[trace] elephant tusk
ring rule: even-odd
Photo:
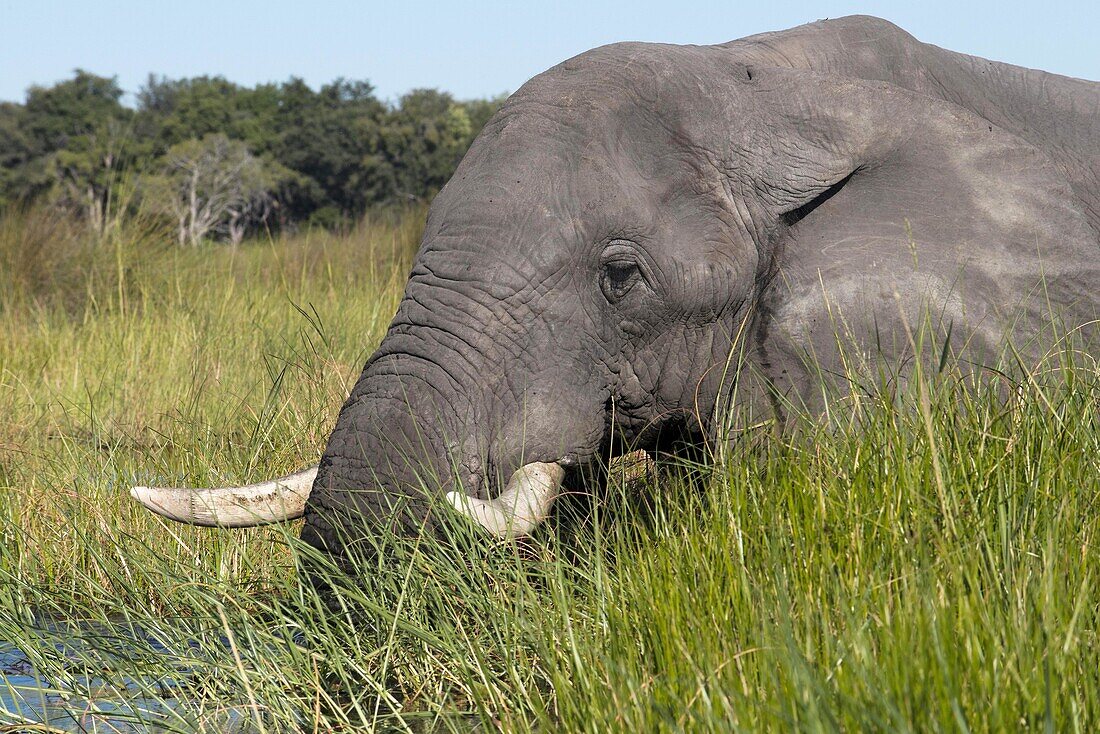
[[[318,470],[317,465],[291,475],[245,486],[203,489],[179,488],[133,487],[130,492],[132,497],[153,512],[182,523],[211,527],[248,527],[292,520],[302,517],[305,505]]]
[[[460,513],[472,519],[491,533],[501,538],[511,538],[527,535],[549,516],[549,512],[559,492],[565,472],[559,463],[536,463],[525,464],[513,474],[503,492],[495,499],[485,500],[471,497],[462,492],[449,492],[446,496],[449,503]]]

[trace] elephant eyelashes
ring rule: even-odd
[[[617,259],[603,263],[601,279],[601,288],[608,301],[614,303],[624,296],[642,279],[638,264],[634,261]]]

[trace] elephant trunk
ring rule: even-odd
[[[502,421],[484,417],[492,413],[482,389],[466,384],[435,361],[403,354],[399,358],[378,356],[368,366],[343,407],[322,458],[306,511],[302,536],[308,543],[334,552],[374,535],[369,529],[388,528],[411,535],[433,526],[441,513],[458,512],[500,538],[527,534],[546,518],[559,491],[565,471],[557,462],[561,457],[544,452],[524,457],[523,451],[500,453],[500,445],[524,445],[524,440],[510,441],[493,431]]]

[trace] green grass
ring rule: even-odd
[[[147,700],[176,699],[175,713],[157,719],[169,731],[222,731],[228,716],[254,731],[488,730],[611,731],[908,731],[1093,731],[1100,723],[1098,554],[1100,479],[1100,370],[1087,354],[1068,350],[1041,366],[977,386],[951,372],[915,378],[899,391],[837,400],[831,414],[856,416],[825,429],[808,419],[785,434],[764,426],[736,432],[723,458],[700,477],[670,466],[642,484],[617,481],[595,515],[515,543],[488,542],[459,524],[448,543],[379,537],[385,563],[364,560],[354,578],[332,576],[345,613],[335,612],[294,576],[294,559],[305,554],[293,526],[240,531],[204,530],[166,524],[131,504],[125,490],[133,483],[203,484],[252,480],[316,461],[340,403],[397,305],[423,211],[369,221],[347,236],[303,234],[237,248],[175,249],[151,232],[123,231],[95,244],[35,213],[0,222],[0,267],[33,249],[54,266],[0,269],[0,456],[0,637],[27,649],[52,682],[78,692],[73,708],[141,693]],[[103,623],[65,636],[83,645],[61,661],[45,619]],[[170,653],[116,635],[138,628]],[[98,676],[93,687],[78,679],[82,666]]]

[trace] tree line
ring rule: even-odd
[[[460,102],[444,91],[414,89],[392,105],[378,99],[368,81],[338,79],[315,90],[300,79],[245,87],[215,76],[178,79],[150,76],[136,96],[136,105],[126,106],[117,80],[77,70],[69,80],[28,89],[24,103],[0,103],[0,209],[40,202],[69,211],[100,233],[122,218],[140,213],[169,223],[181,243],[194,244],[211,237],[236,242],[251,232],[309,225],[336,227],[381,204],[428,199],[442,187],[482,126],[502,103],[504,97]]]

